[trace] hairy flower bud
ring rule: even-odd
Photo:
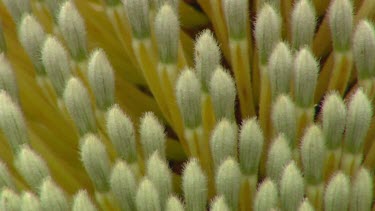
[[[132,29],[133,36],[137,39],[141,40],[147,38],[149,38],[150,34],[149,12],[149,0],[124,0],[124,7]]]
[[[37,196],[30,192],[24,192],[21,197],[21,203],[20,210],[23,211],[40,211],[41,209],[41,207],[39,199]]]
[[[31,4],[29,0],[4,0],[1,2],[3,2],[6,8],[9,12],[15,22],[18,23],[21,19],[23,15],[31,12]]]
[[[174,196],[170,196],[167,201],[166,204],[166,211],[184,211],[184,207],[180,200],[178,198]]]
[[[64,192],[53,182],[51,178],[46,178],[41,186],[40,193],[40,201],[42,209],[43,210],[51,210],[64,211],[69,210],[69,204],[67,200]]]
[[[371,208],[373,197],[373,177],[371,173],[366,169],[365,168],[361,168],[357,173],[354,178],[352,182],[350,193],[350,205],[349,209],[353,211],[367,211],[371,210]]]
[[[350,0],[334,0],[331,4],[328,14],[329,18],[329,24],[331,31],[333,43],[334,50],[343,51],[350,49],[351,38],[353,26],[353,8],[352,4]]]
[[[269,148],[268,156],[266,164],[266,175],[276,183],[278,183],[279,182],[282,171],[292,158],[292,153],[287,140],[283,134],[280,134],[273,142],[270,149]]]
[[[14,71],[10,63],[6,57],[4,53],[0,53],[0,90],[4,90],[7,92],[14,102],[18,102],[19,100],[19,96],[18,89],[15,76]]]
[[[299,0],[294,6],[292,13],[291,21],[291,25],[292,45],[294,49],[299,49],[307,45],[308,46],[312,45],[315,30],[316,26],[316,16],[315,11],[312,4],[310,0]]]
[[[328,184],[324,194],[324,207],[326,211],[346,210],[348,209],[350,190],[349,181],[348,177],[344,174],[340,172],[335,175],[334,176]]]
[[[276,208],[278,203],[278,194],[277,187],[272,180],[268,179],[265,179],[261,184],[256,194],[254,201],[254,205],[253,209],[254,211],[258,211],[271,210],[272,208]]]
[[[223,7],[224,13],[226,20],[230,39],[239,40],[246,39],[246,30],[248,18],[248,13],[249,5],[248,1],[240,0],[224,0],[223,3]]]
[[[15,211],[20,210],[21,202],[21,200],[19,196],[11,189],[7,188],[3,188],[1,191],[0,196],[0,210],[13,211]]]
[[[300,171],[293,160],[284,168],[282,175],[281,174],[280,187],[280,200],[283,210],[297,210],[297,209],[302,201],[304,196],[304,180]]]
[[[161,207],[160,206],[158,193],[154,185],[151,181],[146,178],[140,183],[136,196],[136,202],[137,210],[140,211],[151,211],[149,210],[157,211],[161,211]]]
[[[97,209],[93,203],[92,202],[88,194],[85,190],[80,190],[74,197],[72,208],[72,211],[96,211]]]
[[[294,104],[290,97],[286,95],[280,95],[276,100],[272,108],[271,117],[275,133],[276,134],[283,133],[285,136],[288,142],[291,149],[295,149],[294,148],[296,144],[295,142],[297,129],[297,122],[296,109]]]
[[[140,134],[140,138],[144,154],[145,160],[149,160],[147,159],[156,151],[158,151],[159,155],[163,158],[165,158],[165,154],[166,144],[165,146],[166,138],[166,134],[165,136],[164,130],[165,130],[163,126],[158,120],[154,114],[150,112],[146,112],[143,116],[140,121],[140,126],[139,130]]]
[[[225,201],[224,197],[222,195],[217,197],[213,200],[210,211],[230,211],[229,207],[228,206]]]

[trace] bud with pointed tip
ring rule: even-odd
[[[271,210],[272,208],[276,208],[278,203],[278,193],[277,188],[273,181],[269,179],[265,179],[260,186],[256,194],[254,201],[254,211],[260,211]]]
[[[213,200],[213,201],[211,205],[211,209],[209,210],[214,211],[230,211],[229,207],[228,206],[225,201],[224,197],[222,195],[217,197]]]
[[[295,149],[294,148],[296,144],[295,142],[296,138],[297,126],[297,122],[296,109],[294,104],[290,97],[286,95],[280,95],[276,100],[276,101],[273,106],[271,116],[272,121],[275,133],[276,134],[283,133],[285,136],[288,142],[291,149]]]
[[[280,183],[280,199],[281,205],[283,208],[283,210],[297,210],[298,207],[302,201],[304,196],[304,180],[300,171],[293,160],[284,168],[281,178]]]
[[[0,53],[0,90],[5,90],[11,97],[14,102],[18,102],[19,100],[18,88],[17,85],[15,76],[14,71],[10,63],[6,57],[5,54]]]
[[[176,85],[176,94],[177,102],[183,117],[184,123],[186,127],[192,129],[196,128],[200,125],[202,120],[201,113],[201,86],[198,79],[193,71],[189,69],[185,69],[178,78]]]
[[[53,17],[54,22],[57,23],[58,19],[59,11],[62,4],[66,1],[68,0],[44,0],[44,1],[46,4],[50,12],[50,13]]]
[[[194,51],[195,68],[197,72],[197,75],[201,82],[203,92],[207,92],[209,88],[209,83],[211,79],[211,76],[214,71],[220,64],[221,56],[220,49],[217,42],[213,36],[212,32],[209,30],[203,30],[198,36],[195,43],[195,53]]]
[[[314,211],[314,210],[313,206],[312,206],[307,198],[305,198],[305,199],[300,205],[298,209],[298,211]]]
[[[224,0],[223,3],[223,7],[224,13],[226,20],[230,39],[239,40],[245,39],[246,37],[246,30],[248,18],[248,13],[249,5],[248,1],[240,0]]]
[[[63,94],[63,98],[68,112],[75,123],[80,135],[82,136],[87,133],[93,132],[94,134],[96,131],[96,123],[94,114],[91,105],[90,99],[87,90],[79,79],[72,77],[68,81]]]
[[[1,161],[0,162],[0,191],[3,187],[7,187],[11,189],[15,190],[15,187],[12,175],[10,174],[8,169],[6,165],[6,164]]]
[[[170,196],[166,203],[166,211],[184,211],[184,207],[180,200],[176,197],[174,196]]]
[[[266,4],[272,5],[275,9],[276,11],[280,11],[281,0],[257,0],[258,8],[261,8]]]
[[[21,199],[20,198],[13,190],[8,188],[5,188],[1,190],[0,197],[0,210],[8,211],[16,211],[20,210],[21,203]]]
[[[346,210],[348,209],[350,190],[349,181],[348,177],[344,174],[340,172],[338,172],[331,180],[328,184],[324,194],[324,207],[326,211]]]
[[[106,126],[108,135],[118,155],[129,163],[134,163],[137,159],[136,143],[135,136],[135,130],[133,124],[131,120],[120,108],[116,103],[108,112],[107,117]]]
[[[293,48],[298,49],[305,46],[311,46],[313,39],[315,31],[316,25],[316,17],[315,10],[310,0],[299,0],[294,6],[292,13],[291,21],[291,25],[292,43]]]
[[[140,40],[144,39],[149,38],[150,34],[149,13],[149,0],[124,0],[124,6],[130,25],[132,29],[132,33],[135,38]]]
[[[164,132],[164,130],[165,130],[163,126],[158,120],[154,114],[150,112],[146,112],[143,116],[140,121],[140,126],[139,130],[140,134],[140,138],[144,154],[145,160],[147,161],[150,156],[156,151],[158,151],[159,155],[163,158],[165,158],[166,140],[166,136]]]
[[[8,10],[16,24],[19,22],[24,14],[27,14],[31,12],[31,4],[29,0],[4,0],[1,2],[3,2],[7,10]]]
[[[349,209],[352,211],[367,211],[371,210],[371,208],[373,197],[373,177],[370,172],[366,169],[365,168],[361,168],[357,173],[352,183],[350,193],[351,191],[350,198],[350,205]]]
[[[227,71],[220,67],[218,67],[212,75],[210,82],[210,87],[209,92],[211,96],[215,114],[216,120],[220,120],[223,118],[230,120],[235,120],[235,109],[236,89],[235,84],[233,79]]]
[[[280,179],[281,174],[286,165],[287,165],[292,158],[292,153],[287,140],[283,134],[280,134],[274,141],[272,144],[270,150],[269,148],[268,156],[266,164],[266,175],[276,183],[278,183]]]
[[[85,190],[79,190],[79,191],[74,197],[72,208],[72,211],[96,211],[97,209],[93,203],[92,202],[88,194]]]
[[[151,211],[149,210],[156,211],[161,211],[161,209],[159,201],[159,196],[157,191],[154,185],[151,181],[146,178],[140,183],[140,184],[136,194],[136,202],[137,210],[140,211]]]
[[[41,209],[41,207],[39,199],[37,196],[30,192],[24,192],[21,197],[21,205],[20,210],[23,211],[40,211]]]
[[[109,190],[109,177],[111,167],[110,166],[110,161],[104,145],[99,139],[99,138],[92,134],[88,134],[83,138],[83,142],[81,146],[81,159],[86,170],[86,171],[90,177],[96,188],[100,192],[105,192]]]
[[[335,50],[342,51],[348,50],[350,48],[351,38],[353,26],[353,8],[352,4],[350,0],[334,0],[331,4],[328,14],[329,16],[329,24],[332,38],[333,42],[333,46]]]
[[[54,183],[51,178],[46,178],[41,186],[40,191],[40,200],[41,206],[43,210],[60,210],[62,211],[69,210],[69,204],[63,191],[63,190]]]

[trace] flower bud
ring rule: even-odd
[[[328,14],[329,18],[329,24],[332,38],[333,42],[333,46],[335,50],[342,51],[348,50],[350,48],[351,38],[353,26],[353,8],[352,4],[350,0],[334,0],[331,4]]]
[[[299,49],[305,46],[311,46],[313,39],[315,31],[316,25],[316,17],[315,10],[310,0],[299,0],[294,6],[292,13],[291,20],[291,25],[292,45],[294,49]]]
[[[86,31],[84,21],[74,5],[72,1],[67,1],[62,4],[59,14],[58,19],[58,24],[63,37],[74,60],[79,61],[84,60],[87,56],[87,44]]]
[[[263,133],[256,119],[252,117],[252,119],[243,121],[240,132],[239,141],[239,160],[242,173],[246,175],[257,175],[258,169],[259,164],[262,152],[264,140]]]
[[[100,110],[105,111],[114,104],[115,98],[115,82],[113,70],[111,64],[110,64],[104,51],[100,49],[94,51],[91,55],[89,60],[88,69],[88,78],[90,86],[95,96],[96,104]]]
[[[278,200],[278,195],[277,188],[273,181],[269,179],[265,179],[260,186],[256,194],[254,201],[254,211],[261,211],[270,210],[273,208],[277,208]]]
[[[184,211],[184,207],[180,200],[176,197],[174,196],[170,196],[168,200],[167,199],[166,207],[166,211]]]
[[[178,78],[176,85],[176,94],[177,102],[183,118],[185,126],[188,128],[194,129],[200,125],[202,120],[201,113],[201,86],[198,79],[193,71],[189,69],[185,69]]]
[[[3,2],[6,8],[12,17],[16,24],[18,24],[24,14],[32,13],[31,12],[31,5],[29,0],[4,0],[1,2]]]
[[[327,211],[346,210],[348,209],[350,189],[349,191],[349,181],[348,177],[344,174],[340,172],[339,172],[332,178],[330,182],[329,182],[324,194],[324,210]]]
[[[109,190],[110,163],[110,161],[106,151],[105,147],[101,141],[94,134],[88,134],[83,138],[83,142],[81,146],[81,159],[86,170],[86,171],[94,184],[96,189],[100,192],[105,192]]]
[[[298,209],[298,211],[314,211],[314,209],[310,203],[309,202],[307,198],[300,204],[300,205]]]
[[[22,195],[20,203],[21,203],[20,208],[21,211],[40,211],[41,209],[41,207],[39,199],[37,196],[30,192],[24,192]]]
[[[5,55],[5,54],[0,53],[0,90],[4,90],[7,92],[14,102],[18,102],[19,100],[18,86],[17,85],[15,76],[14,71],[10,63],[7,59]]]
[[[96,211],[97,209],[93,203],[92,202],[88,194],[85,190],[80,190],[74,197],[72,208],[72,211]]]
[[[201,82],[203,92],[207,92],[209,88],[209,83],[211,79],[211,76],[214,71],[220,64],[221,56],[220,49],[217,42],[213,36],[212,32],[209,30],[205,30],[199,34],[196,40],[195,45],[195,51],[194,56],[195,64],[195,68],[197,72],[197,75]]]
[[[14,184],[13,177],[9,172],[8,168],[7,168],[6,164],[1,161],[0,162],[0,190],[4,188],[5,187],[7,187],[11,189],[15,190],[15,186]]]
[[[136,196],[136,202],[137,210],[140,211],[151,211],[149,210],[156,211],[161,211],[161,207],[160,206],[158,193],[154,185],[151,181],[146,178],[140,183]]]
[[[96,123],[94,114],[91,106],[91,102],[87,90],[79,79],[72,77],[67,83],[63,94],[63,98],[68,111],[75,124],[78,129],[80,135],[82,136],[87,133],[93,132],[94,134],[96,131]]]
[[[357,173],[351,186],[350,195],[350,205],[349,210],[354,211],[370,211],[371,209],[373,197],[373,177],[370,172],[366,169],[365,168],[361,168]]]
[[[229,120],[235,120],[235,107],[236,91],[235,84],[233,79],[227,71],[220,67],[218,67],[213,73],[210,82],[210,87],[209,91],[211,96],[215,114],[217,120],[221,120],[219,119],[225,118]]]
[[[304,196],[304,180],[300,171],[293,160],[284,168],[281,178],[280,183],[280,200],[283,210],[297,210],[297,209],[302,201]]]
[[[58,15],[61,5],[66,1],[68,0],[44,0],[44,1],[48,8],[50,12],[50,13],[53,17],[54,22],[57,23],[58,16],[59,14]]]
[[[273,106],[271,116],[272,121],[275,134],[283,133],[285,136],[291,149],[294,149],[295,145],[297,126],[297,122],[296,109],[294,104],[290,97],[286,95],[280,95],[276,100]]]
[[[40,195],[40,201],[42,209],[43,210],[50,210],[65,211],[69,210],[69,204],[66,198],[65,194],[60,187],[59,187],[53,182],[51,178],[46,178],[41,186]]]
[[[280,179],[281,174],[286,165],[287,165],[292,158],[292,153],[287,140],[283,134],[280,134],[273,142],[270,149],[269,148],[268,156],[266,164],[266,175],[276,183],[278,183]]]
[[[164,132],[165,129],[164,129],[163,125],[159,122],[154,114],[150,112],[146,112],[143,116],[140,121],[140,129],[139,127],[140,134],[140,138],[142,146],[144,153],[145,160],[147,161],[150,156],[156,151],[158,151],[159,155],[163,158],[165,158],[166,140],[166,136]]]
[[[276,11],[280,11],[281,0],[257,0],[258,6],[258,8],[262,8],[264,5],[268,4],[273,6],[273,9],[274,7]]]
[[[184,197],[186,205],[186,210],[202,211],[206,211],[206,203],[208,195],[207,184],[207,178],[203,173],[199,165],[197,160],[193,159],[188,162],[185,167],[182,178],[182,188],[184,193]]]
[[[110,109],[107,114],[107,119],[106,126],[108,135],[118,155],[129,163],[134,163],[137,159],[136,143],[135,134],[135,130],[132,122],[130,118],[124,113],[122,111],[117,104],[113,106]]]
[[[124,0],[124,6],[132,31],[134,38],[141,40],[147,38],[149,38],[150,34],[149,13],[149,0]]]
[[[230,210],[227,205],[223,196],[222,195],[217,197],[213,200],[210,211],[230,211]]]
[[[248,1],[240,0],[224,0],[223,3],[223,8],[226,21],[228,29],[228,31],[230,39],[239,40],[246,39],[246,30],[247,26],[249,5]]]
[[[19,196],[11,189],[7,188],[3,188],[1,191],[0,196],[0,210],[8,211],[16,211],[20,210],[21,204],[21,200]]]

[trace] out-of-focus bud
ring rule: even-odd
[[[40,201],[39,200],[37,196],[30,192],[24,192],[21,197],[21,203],[20,210],[23,211],[40,211],[41,209]]]
[[[349,210],[354,211],[370,211],[373,200],[373,177],[370,172],[366,169],[365,168],[361,168],[357,173],[355,176],[354,180],[352,183],[350,193],[350,205]]]
[[[224,13],[226,20],[230,39],[237,40],[247,39],[246,38],[246,30],[249,13],[248,15],[249,4],[248,1],[240,0],[224,0],[223,3],[223,7]]]
[[[211,205],[211,209],[209,210],[214,211],[230,211],[229,207],[228,206],[225,201],[224,197],[223,196],[219,196],[217,197],[216,197],[213,201]]]
[[[3,2],[7,10],[8,10],[14,21],[15,21],[17,25],[21,19],[23,15],[31,12],[31,5],[29,0],[4,0],[1,2]]]
[[[0,162],[0,190],[4,188],[2,187],[7,187],[11,189],[15,190],[15,187],[13,179],[6,165],[6,164],[1,161]]]
[[[160,206],[158,193],[154,185],[151,181],[146,178],[140,183],[136,196],[136,206],[138,211],[151,211],[149,210],[157,211],[161,211],[161,207]]]
[[[3,188],[0,194],[0,210],[13,211],[20,210],[21,203],[21,199],[20,198],[13,190],[8,188]]]
[[[174,196],[170,196],[166,203],[166,211],[184,211],[184,207],[180,200],[176,197]]]
[[[328,14],[329,18],[329,23],[333,44],[334,49],[340,51],[344,51],[349,49],[351,45],[351,40],[353,25],[353,8],[351,0],[334,0],[331,4]]]
[[[316,16],[314,8],[310,0],[299,0],[294,6],[292,14],[291,22],[291,26],[292,44],[293,48],[297,49],[301,48],[305,46],[309,46],[312,44],[316,26]]]
[[[88,194],[85,190],[80,190],[74,197],[72,208],[72,211],[97,211],[97,209],[93,203],[92,202]]]
[[[150,34],[149,13],[149,0],[124,0],[124,7],[131,26],[133,35],[134,37],[135,38],[140,40],[149,38]]]
[[[314,209],[310,203],[307,198],[300,204],[300,205],[298,209],[298,211],[314,211]]]
[[[163,158],[165,158],[165,151],[166,147],[165,144],[166,140],[166,136],[164,132],[164,128],[162,124],[161,124],[153,113],[149,112],[148,112],[143,115],[143,116],[140,121],[140,126],[139,130],[140,134],[140,138],[144,154],[145,160],[149,160],[147,159],[156,151],[158,151],[159,155]]]
[[[15,75],[13,71],[13,69],[10,63],[7,59],[5,55],[5,54],[0,53],[0,90],[5,90],[10,96],[14,102],[18,102],[19,100],[18,86],[17,85]]]
[[[60,187],[59,187],[53,182],[51,178],[46,178],[41,186],[40,191],[40,201],[42,209],[43,210],[52,210],[65,211],[69,210],[69,204],[67,199],[66,198],[65,194]]]

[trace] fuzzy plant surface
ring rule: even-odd
[[[311,211],[374,211],[375,128],[375,0],[97,0],[0,0],[0,211],[238,211]]]

